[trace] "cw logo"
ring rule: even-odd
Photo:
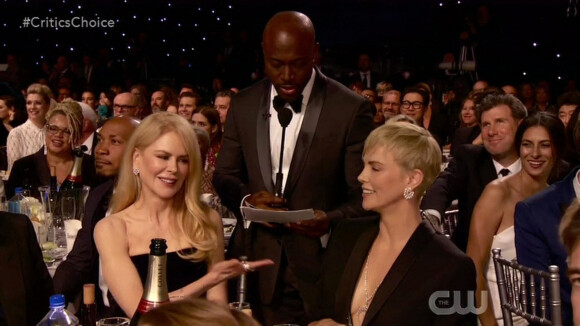
[[[453,291],[453,295],[452,306],[451,303],[450,291],[435,291],[429,298],[428,304],[431,311],[438,315],[450,315],[456,313],[461,315],[465,315],[469,313],[482,314],[487,308],[487,299],[486,301],[487,291],[482,291],[480,300],[483,304],[478,309],[475,305],[475,295],[474,291],[467,291],[467,307],[461,307],[461,303],[462,291]],[[447,308],[441,308],[443,307],[449,307]]]

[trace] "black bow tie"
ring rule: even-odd
[[[278,95],[274,97],[273,101],[273,105],[274,107],[277,111],[281,108],[285,107],[286,103],[289,103],[295,113],[300,113],[302,105],[303,96],[302,94],[298,96],[298,98],[291,102],[287,102],[284,100],[279,96]]]

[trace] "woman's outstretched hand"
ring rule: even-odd
[[[251,272],[264,267],[274,265],[273,261],[269,259],[260,260],[256,261],[248,261],[244,263],[237,259],[229,259],[231,260],[222,261],[212,266],[208,273],[214,276],[215,285],[221,282],[238,276],[247,272]]]

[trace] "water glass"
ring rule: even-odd
[[[107,318],[104,318],[97,321],[96,325],[99,326],[129,326],[130,324],[130,320],[129,318],[121,317],[111,317]]]
[[[252,317],[252,309],[251,311],[250,303],[246,302],[242,302],[240,305],[240,302],[231,302],[228,304],[230,309],[232,309],[240,311],[251,317]]]

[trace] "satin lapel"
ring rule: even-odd
[[[270,193],[274,193],[274,186],[272,178],[271,152],[270,145],[269,126],[271,117],[267,118],[270,107],[270,83],[265,83],[257,113],[256,120],[256,142],[259,165],[265,187]]]
[[[378,289],[364,318],[363,325],[368,325],[385,304],[390,298],[393,292],[401,282],[414,263],[431,239],[434,233],[433,229],[424,220],[417,228],[397,258]]]
[[[326,95],[325,91],[326,79],[317,69],[315,80],[300,131],[298,136],[293,154],[288,177],[284,191],[284,197],[289,198],[299,179],[300,175],[304,168],[307,157],[315,134],[319,119]]]
[[[378,224],[376,226],[362,233],[356,242],[353,248],[350,256],[344,269],[343,275],[338,285],[335,300],[335,314],[345,313],[350,315],[352,300],[359,276],[371,246],[378,233],[379,229]]]

